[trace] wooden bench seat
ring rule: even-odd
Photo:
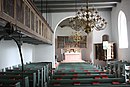
[[[123,78],[108,78],[106,79],[77,79],[73,80],[67,79],[58,80],[52,79],[50,82],[50,84],[57,84],[57,83],[61,85],[73,85],[77,84],[81,85],[88,84],[95,84],[93,83],[97,84],[95,83],[99,84],[98,83],[100,84],[105,83],[109,83],[118,82],[116,83],[120,82],[118,83],[124,83],[125,82]]]
[[[53,79],[61,78],[62,79],[70,79],[75,78],[80,79],[84,78],[82,79],[87,78],[94,78],[99,77],[103,79],[104,78],[115,78],[115,76],[111,74],[101,75],[95,74],[91,74],[93,75],[55,75],[54,74]]]
[[[28,76],[29,80],[29,86],[32,87],[36,87],[37,86],[36,81],[36,73],[28,72],[0,72],[0,75],[14,75],[23,76],[21,75],[26,76]]]

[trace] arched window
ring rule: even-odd
[[[119,42],[119,48],[128,48],[128,41],[127,28],[127,22],[126,17],[123,11],[120,11],[118,17],[118,28]]]

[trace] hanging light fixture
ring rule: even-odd
[[[71,17],[69,23],[71,28],[77,31],[83,30],[82,29],[81,20],[77,17],[73,17],[72,19]]]
[[[88,0],[87,1],[87,5],[85,9],[81,8],[82,9],[78,10],[75,17],[71,19],[70,23],[73,23],[71,25],[72,29],[80,31],[79,30],[85,31],[87,34],[93,31],[94,29],[100,31],[100,30],[104,30],[106,27],[107,23],[104,18],[103,18],[100,16],[98,11],[94,8],[89,8],[88,5]],[[76,25],[77,28],[75,28]]]

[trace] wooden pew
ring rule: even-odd
[[[48,83],[50,78],[52,77],[52,62],[33,62],[28,64],[24,67],[28,68],[33,67],[34,70],[34,67],[40,69],[41,73],[41,82],[40,80],[41,84],[41,87],[42,87]]]
[[[100,84],[90,85],[92,84],[84,85],[66,85],[68,86],[64,85],[50,85],[47,87],[130,87],[130,84],[115,84],[107,83],[109,84],[104,83],[106,84]]]
[[[44,87],[45,83],[46,85],[49,80],[49,76],[50,76],[48,69],[49,71],[48,66],[50,65],[43,62],[38,62],[36,63],[30,63],[24,66],[24,69],[27,70],[39,70],[40,72],[40,82],[39,80],[40,84],[38,86]],[[20,70],[21,70],[21,67],[16,67],[13,69]]]
[[[27,72],[32,73],[36,73],[36,82],[38,87],[39,87],[40,83],[40,70],[35,70],[25,69],[27,70],[24,69],[25,74]],[[17,69],[19,68],[16,69],[6,70],[6,72],[21,72],[19,73],[23,72],[19,69],[21,68]]]
[[[115,78],[115,76],[111,74],[101,75],[95,74],[91,74],[93,75],[55,75],[54,74],[53,79],[86,79],[84,78],[88,79],[86,78],[92,78],[96,79],[100,78],[104,79],[102,78]]]
[[[37,86],[36,83],[36,73],[28,72],[0,72],[0,75],[13,75],[24,76],[28,76],[29,80],[29,86],[32,87],[36,87]]]
[[[57,85],[64,86],[68,86],[71,85],[69,86],[74,85],[88,85],[101,84],[108,84],[117,83],[118,84],[126,82],[121,78],[108,78],[106,79],[73,79],[75,80],[66,79],[58,80],[52,79],[50,82],[51,85]]]
[[[100,71],[96,72],[57,72],[53,74],[56,75],[64,75],[64,74],[68,75],[72,75],[76,74],[78,75],[82,75],[85,74],[83,75],[89,74],[87,75],[94,74],[108,74],[108,72]]]
[[[24,86],[24,87],[29,87],[29,78],[27,76],[20,76],[20,75],[6,75],[5,73],[4,75],[1,74],[0,76],[0,80],[16,80],[16,81],[20,81],[21,86]],[[21,80],[21,81],[20,80]]]
[[[10,80],[6,81],[8,80],[5,81],[3,80],[1,81],[0,79],[0,87],[21,87],[20,82]]]

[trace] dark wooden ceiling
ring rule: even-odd
[[[46,13],[52,13],[67,12],[73,12],[77,10],[75,9],[80,9],[81,7],[85,7],[86,5],[87,0],[32,0],[37,8],[41,11],[39,12]],[[89,7],[93,7],[98,9],[99,10],[105,10],[105,11],[109,10],[111,11],[113,7],[115,7],[117,3],[119,3],[122,1],[120,0],[91,0],[87,1],[89,2]]]

